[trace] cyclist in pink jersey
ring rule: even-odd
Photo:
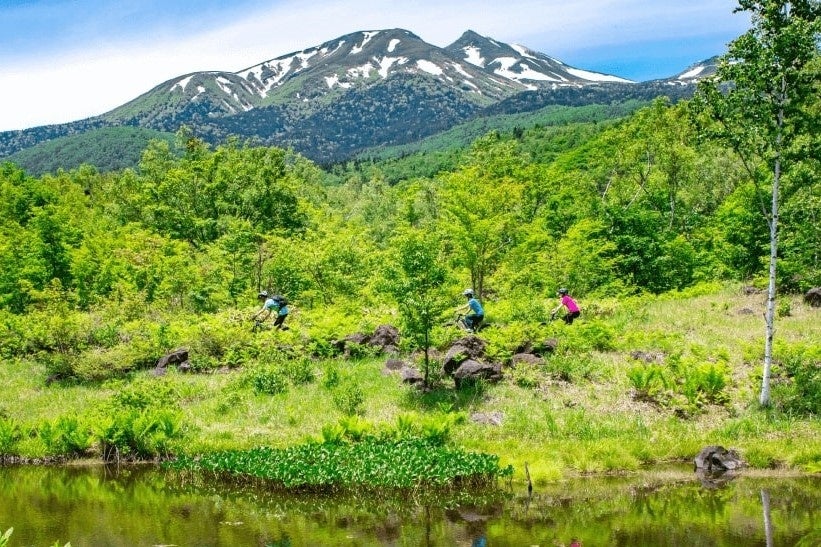
[[[574,299],[569,296],[569,291],[565,288],[560,288],[557,293],[560,298],[559,305],[551,311],[551,320],[554,319],[558,311],[559,311],[563,305],[567,310],[563,318],[566,324],[572,324],[575,319],[580,316],[580,310]]]

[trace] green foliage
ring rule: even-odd
[[[350,378],[345,378],[336,385],[331,388],[331,393],[334,404],[344,415],[354,415],[361,412],[365,399],[365,395],[362,387]]]
[[[84,164],[93,165],[102,172],[118,170],[137,166],[141,154],[151,140],[161,139],[170,143],[174,141],[174,135],[143,128],[125,126],[96,129],[79,134],[49,140],[17,152],[6,158],[20,166],[33,176],[40,176],[46,173],[53,173],[59,170],[72,170]]]
[[[712,362],[700,362],[694,357],[682,358],[678,353],[669,357],[667,364],[649,363],[642,363],[631,366],[627,372],[627,377],[633,390],[636,399],[649,401],[674,410],[680,414],[689,415],[701,412],[706,405],[713,404],[723,405],[729,402],[727,390],[730,386],[730,374],[726,363],[722,361]]]
[[[425,385],[429,383],[430,365],[428,351],[432,344],[431,334],[444,308],[444,302],[442,286],[448,278],[447,272],[443,264],[443,250],[440,242],[435,235],[418,230],[411,230],[401,236],[397,245],[396,266],[390,266],[384,274],[387,289],[399,305],[405,336],[412,342],[412,348],[422,349],[425,353],[424,372]]]
[[[821,348],[816,344],[778,344],[774,350],[778,365],[774,369],[774,376],[781,380],[774,385],[773,396],[779,407],[787,412],[802,415],[817,416],[821,411]]]
[[[73,416],[64,416],[52,421],[47,421],[39,425],[37,434],[45,446],[48,454],[75,457],[85,455],[93,445],[95,440],[90,425]]]
[[[17,445],[22,438],[22,431],[20,425],[14,420],[0,415],[0,461],[2,461],[8,456],[16,455]]]
[[[14,529],[12,528],[7,529],[1,536],[0,534],[0,547],[7,547]]]
[[[274,364],[255,366],[246,373],[247,382],[253,387],[254,391],[260,394],[275,395],[286,392],[288,388],[287,378],[281,366]]]
[[[178,411],[163,409],[148,408],[144,409],[124,409],[98,416],[93,426],[94,433],[100,445],[103,461],[117,461],[130,458],[143,459],[152,459],[169,456],[173,442],[183,436],[181,417]]]
[[[165,465],[178,469],[205,470],[233,475],[262,478],[281,488],[292,490],[318,490],[322,491],[357,488],[410,489],[422,486],[439,487],[470,483],[481,485],[512,473],[512,467],[500,468],[497,457],[484,454],[470,453],[436,444],[423,439],[411,438],[398,439],[366,437],[358,442],[340,442],[338,437],[332,435],[334,441],[321,444],[312,443],[283,450],[260,448],[244,452],[227,451],[196,458],[184,457]]]

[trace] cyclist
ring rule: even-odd
[[[580,310],[574,299],[570,297],[568,289],[564,288],[560,288],[557,292],[557,296],[560,298],[559,305],[551,311],[551,320],[555,319],[557,312],[564,306],[567,310],[563,318],[564,322],[569,325],[573,323],[574,319],[580,316]]]
[[[285,320],[288,315],[289,311],[287,299],[281,295],[277,295],[273,297],[277,307],[277,317],[275,320],[273,325],[275,329],[287,330],[289,328],[283,325]]]
[[[283,324],[289,312],[286,299],[280,295],[269,297],[268,292],[264,290],[258,293],[258,300],[264,301],[262,307],[254,315],[251,319],[259,322],[263,322],[269,318],[274,311],[278,313],[273,325],[277,329],[288,329]],[[265,317],[259,318],[264,315]]]
[[[484,311],[480,302],[475,298],[473,289],[466,289],[462,294],[468,299],[466,304],[457,308],[457,312],[466,311],[470,312],[464,317],[464,322],[467,328],[472,332],[476,332],[478,329],[484,318]]]

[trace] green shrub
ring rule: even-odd
[[[354,380],[347,378],[342,381],[332,389],[332,396],[335,406],[343,413],[347,415],[352,415],[361,413],[364,402],[364,394],[363,390]]]
[[[339,385],[341,379],[341,375],[339,363],[335,361],[330,361],[325,366],[322,378],[322,386],[326,389],[331,389]]]
[[[116,461],[122,458],[150,459],[169,455],[172,442],[183,436],[180,413],[164,409],[126,409],[110,413],[104,413],[95,421],[95,434],[100,445],[104,461]]]
[[[181,396],[175,386],[161,378],[148,379],[144,378],[138,378],[122,386],[111,396],[111,402],[117,407],[141,410],[151,407],[178,407]]]
[[[313,361],[305,357],[296,357],[285,361],[282,366],[285,375],[290,380],[292,384],[297,385],[308,384],[314,382],[316,378],[316,374]]]
[[[287,378],[281,368],[277,365],[262,365],[252,368],[248,373],[249,382],[256,393],[272,395],[276,395],[287,391]]]
[[[775,353],[778,366],[774,368],[774,374],[783,377],[782,381],[774,382],[772,398],[783,410],[802,415],[821,415],[821,347],[817,344],[778,344]]]
[[[657,364],[648,364],[642,363],[631,367],[627,372],[628,379],[632,388],[634,389],[637,398],[640,399],[658,402],[660,394],[667,389],[670,383],[666,376],[664,367]]]
[[[541,382],[541,377],[536,367],[524,364],[520,364],[508,370],[506,376],[511,379],[514,384],[524,389],[533,389],[538,387]]]
[[[242,392],[234,388],[229,388],[222,391],[218,399],[216,408],[219,413],[223,414],[245,410],[247,408],[248,404]]]
[[[0,416],[0,460],[7,456],[15,455],[17,445],[22,437],[21,429],[18,423],[11,419]]]
[[[590,380],[597,374],[597,365],[589,355],[579,354],[554,354],[549,356],[545,361],[544,370],[556,379],[567,382],[577,383],[583,380]]]
[[[86,454],[94,444],[94,438],[91,428],[74,416],[64,416],[52,421],[47,421],[39,425],[37,433],[44,444],[47,452],[52,455],[69,456],[81,456]]]

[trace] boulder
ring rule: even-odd
[[[694,459],[694,466],[696,471],[700,470],[706,472],[720,472],[736,470],[744,466],[744,462],[740,458],[736,451],[732,450],[727,450],[723,447],[717,445],[705,446]]]
[[[485,356],[485,342],[476,336],[469,336],[456,341],[447,351],[443,360],[443,369],[446,375],[452,375],[459,367],[463,362],[469,359],[478,360]]]
[[[544,359],[537,355],[530,353],[517,353],[512,356],[511,362],[514,367],[519,365],[532,366],[536,366],[540,365],[544,363]]]
[[[413,385],[421,385],[424,381],[424,376],[415,368],[408,366],[406,366],[400,370],[400,375],[403,383]]]
[[[387,374],[401,371],[403,368],[407,367],[407,363],[400,359],[391,358],[386,361],[383,371]]]
[[[191,366],[189,360],[189,354],[188,350],[184,348],[180,348],[169,353],[159,359],[156,364],[154,370],[154,375],[163,375],[169,365],[177,365],[178,370],[186,372],[191,371]]]
[[[395,327],[391,325],[380,325],[375,330],[368,342],[370,345],[380,347],[384,353],[394,353],[398,351],[400,339],[399,330]]]
[[[812,307],[821,307],[821,287],[815,287],[810,289],[805,293],[804,298],[804,302],[808,304]]]
[[[495,381],[501,380],[503,376],[500,364],[491,364],[483,363],[472,359],[468,359],[461,363],[453,374],[454,380],[457,388],[466,382],[470,382],[478,380]]]
[[[534,342],[530,340],[527,340],[521,343],[513,352],[515,354],[532,354],[543,357],[550,354],[554,353],[558,345],[558,340],[555,338],[550,338],[540,342]]]

